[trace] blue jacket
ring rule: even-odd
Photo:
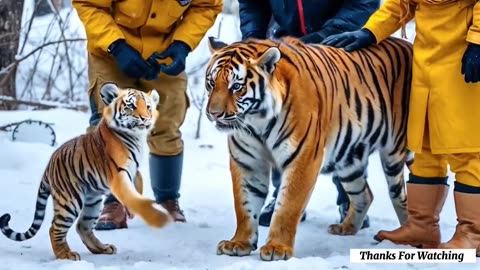
[[[251,37],[263,39],[267,37],[267,33],[271,16],[278,25],[275,36],[276,37],[284,35],[299,37],[309,34],[316,33],[323,39],[331,35],[360,29],[366,22],[372,13],[378,9],[380,5],[380,0],[239,0],[240,17],[242,37],[244,39]],[[305,34],[302,28],[298,5],[300,2],[303,9],[304,26]]]

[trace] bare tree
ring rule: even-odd
[[[0,69],[2,69],[15,61],[19,45],[19,36],[24,3],[24,1],[8,0],[0,0]],[[0,73],[0,95],[12,97],[15,97],[16,93],[16,86],[15,82],[16,66],[4,73]],[[0,102],[0,109],[10,109],[14,106],[4,104]]]

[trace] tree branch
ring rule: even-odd
[[[14,68],[17,65],[38,51],[48,46],[60,43],[69,42],[86,41],[86,39],[82,38],[75,38],[71,39],[59,40],[47,42],[34,49],[30,52],[24,55],[25,56],[17,57],[17,58],[14,62],[10,64],[6,67],[0,70],[0,75],[3,74],[8,74],[10,69]]]
[[[69,105],[60,103],[50,102],[41,102],[22,100],[18,100],[11,97],[5,96],[0,96],[0,103],[12,104],[19,105],[24,105],[37,107],[43,109],[51,109],[58,108],[76,110],[85,112],[89,110],[89,106],[78,104],[80,105]]]

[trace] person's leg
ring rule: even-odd
[[[407,185],[407,202],[408,218],[406,223],[397,229],[392,231],[380,231],[374,238],[378,241],[389,240],[395,243],[427,248],[432,248],[439,245],[441,238],[439,224],[439,216],[442,209],[448,193],[447,175],[448,163],[445,155],[435,155],[431,153],[428,135],[428,130],[426,129],[422,152],[415,154],[414,161],[410,168],[411,173]]]
[[[156,201],[165,207],[176,221],[185,223],[186,219],[178,203],[183,167],[183,142],[180,128],[184,121],[189,104],[188,98],[186,94],[187,84],[187,80],[185,72],[175,77],[161,74],[158,80],[152,81],[142,81],[142,86],[147,90],[155,89],[159,92],[160,100],[158,107],[159,116],[151,132],[148,137],[148,143],[150,151],[149,162],[151,184]]]
[[[271,201],[265,206],[261,213],[259,217],[259,225],[267,227],[270,226],[271,220],[274,212],[276,200],[279,190],[279,188],[281,184],[281,176],[282,178],[281,172],[274,168],[272,168],[271,177],[272,184],[274,188],[274,192],[273,192]],[[305,221],[306,219],[306,211],[304,211],[301,218],[301,222]]]
[[[440,245],[439,248],[448,249],[476,249],[478,257],[480,254],[480,168],[480,153],[467,153],[463,154],[455,154],[449,155],[448,159],[451,171],[455,173],[454,197],[458,223],[457,224],[455,233],[451,239],[446,243]]]
[[[103,85],[108,82],[116,83],[121,88],[135,86],[135,81],[123,75],[112,60],[95,55],[89,54],[88,59],[88,67],[89,85],[88,96],[90,104],[91,114],[89,121],[89,125],[87,129],[87,133],[91,131],[97,126],[101,119],[103,110],[105,106],[100,96],[100,90]],[[96,230],[107,230],[127,228],[127,216],[124,206],[112,195],[108,195],[104,203],[104,207],[99,219],[95,227]]]

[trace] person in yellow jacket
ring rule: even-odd
[[[91,107],[90,125],[87,132],[97,125],[101,117],[104,106],[101,100],[99,90],[105,82],[114,82],[121,88],[131,87],[145,91],[155,89],[159,92],[160,100],[158,107],[159,117],[147,139],[150,151],[149,162],[151,184],[156,201],[164,206],[176,221],[185,222],[186,218],[178,203],[183,163],[183,144],[180,127],[183,123],[189,103],[186,93],[187,81],[185,70],[186,56],[196,48],[223,8],[222,0],[86,0],[73,0],[73,5],[86,30],[88,55],[89,95]],[[127,211],[112,195],[106,198],[104,209],[96,226],[97,230],[127,228]]]
[[[324,41],[323,44],[336,47],[343,47],[348,52],[380,42],[401,28],[405,38],[405,24],[414,18],[416,25],[416,35],[413,45],[414,56],[412,85],[408,126],[408,147],[415,152],[415,160],[410,169],[411,173],[407,185],[409,218],[407,223],[394,231],[381,231],[374,237],[380,241],[387,239],[395,243],[415,246],[448,248],[475,248],[480,255],[480,82],[480,2],[473,0],[387,0],[370,18],[361,30],[332,36]],[[447,165],[455,175],[454,196],[458,223],[454,234],[450,241],[440,245],[441,237],[438,222],[448,192],[447,175]]]

